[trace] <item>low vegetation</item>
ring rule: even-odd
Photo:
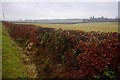
[[[0,36],[0,78],[2,78],[2,43],[1,45],[2,41],[2,34]],[[2,33],[2,24],[0,21],[0,33]]]
[[[2,66],[2,78],[26,78],[27,76],[27,75],[24,71],[24,69],[22,65],[22,63],[20,57],[21,52],[22,54],[22,49],[19,48],[16,43],[13,42],[5,30],[3,26],[2,35],[2,64],[1,62]],[[1,27],[2,29],[2,26]]]
[[[120,34],[116,32],[94,32],[96,31],[87,32],[75,30],[68,30],[49,28],[44,28],[40,26],[31,25],[19,24],[10,23],[4,22],[3,24],[11,37],[15,42],[19,43],[22,48],[26,50],[26,54],[30,57],[32,62],[36,65],[37,75],[38,78],[74,78],[101,79],[115,79],[120,78],[120,68],[119,70],[120,64],[120,59],[119,61],[120,54],[119,49],[120,44],[119,37],[120,39]]]

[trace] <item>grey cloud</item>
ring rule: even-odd
[[[38,19],[55,18],[87,18],[91,16],[95,16],[97,17],[101,16],[112,17],[116,17],[118,12],[117,10],[118,10],[117,2],[77,2],[79,3],[75,2],[3,2],[2,9],[3,7],[3,11],[5,14],[6,19],[12,20],[17,19]]]

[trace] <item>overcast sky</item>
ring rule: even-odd
[[[92,16],[99,17],[103,16],[108,17],[117,17],[118,15],[118,3],[116,2],[3,2],[1,3],[0,4],[0,9],[2,9],[2,11],[0,14],[0,16],[2,16],[2,12],[6,15],[5,16],[5,19],[10,20],[28,19],[54,19],[71,18],[88,18]],[[3,19],[3,17],[0,18]]]

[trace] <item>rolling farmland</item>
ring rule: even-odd
[[[11,79],[20,80],[38,79],[39,80],[49,79],[58,80],[56,79],[65,80],[69,79],[82,80],[120,80],[120,17],[119,13],[120,9],[120,2],[105,2],[107,1],[102,2],[102,0],[97,2],[88,0],[84,1],[75,1],[77,0],[72,1],[66,0],[68,1],[56,1],[24,0],[17,1],[13,0],[11,3],[11,1],[5,2],[7,1],[0,1],[0,9],[2,10],[0,13],[0,30],[1,34],[0,39],[0,47],[1,51],[0,58],[0,77],[3,80],[7,80]]]
[[[49,24],[35,23],[20,23],[23,24],[32,24],[44,27],[48,28],[52,28],[59,29],[60,28],[66,30],[81,30],[89,32],[92,31],[108,32],[118,32],[118,22],[95,22],[91,23],[86,23],[72,24]]]

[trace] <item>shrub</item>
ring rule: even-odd
[[[6,29],[10,35],[15,41],[19,38],[18,43],[20,44],[23,42],[26,46],[26,44],[33,43],[33,45],[34,47],[30,50],[32,54],[30,54],[31,57],[37,68],[38,73],[38,77],[42,77],[40,76],[47,77],[54,77],[73,78],[96,78],[98,79],[102,77],[107,77],[111,79],[112,78],[119,77],[119,76],[115,74],[119,74],[118,70],[118,66],[120,61],[119,59],[120,55],[119,48],[120,50],[120,40],[119,42],[120,34],[118,33],[114,33],[92,32],[88,32],[73,30],[63,30],[61,29],[57,30],[50,28],[44,28],[32,25],[26,25],[10,23],[4,23],[5,26],[6,24]],[[110,70],[109,68],[105,68],[105,66],[107,66],[110,65]]]

